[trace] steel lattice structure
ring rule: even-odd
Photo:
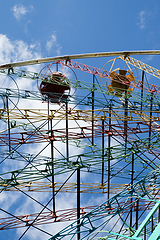
[[[42,233],[44,239],[132,239],[137,240],[144,239],[155,240],[160,238],[160,203],[159,198],[160,170],[159,166],[160,154],[160,88],[156,81],[160,76],[159,70],[131,57],[131,55],[152,54],[160,54],[160,51],[141,51],[135,52],[100,53],[67,56],[8,64],[0,66],[1,82],[5,83],[0,90],[0,118],[1,122],[0,137],[0,161],[1,165],[0,178],[0,193],[2,197],[7,196],[8,206],[1,204],[0,231],[12,231],[9,229],[18,229],[18,239],[29,238],[31,230]],[[73,59],[84,59],[91,57],[110,57],[102,69],[73,61]],[[43,64],[40,72],[31,72],[25,69],[27,65]],[[21,82],[25,82],[26,89],[21,88]],[[9,200],[11,196],[15,197],[15,202]],[[47,87],[42,92],[42,85]]]

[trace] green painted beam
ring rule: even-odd
[[[148,240],[158,240],[160,237],[160,223],[159,223],[151,235]]]
[[[140,237],[134,237],[134,239],[132,235],[132,237],[128,237],[128,236],[116,233],[108,231],[110,232],[108,233],[116,236],[121,237],[122,237],[129,240],[144,240]],[[113,237],[113,238],[109,236],[104,236],[106,237],[100,237],[96,239],[101,240],[107,239],[105,240],[115,240],[115,237]]]
[[[134,240],[134,237],[138,237],[141,233],[144,228],[148,223],[151,218],[155,212],[156,212],[160,205],[160,201],[159,200],[156,204],[144,220],[141,224],[139,228],[137,230],[133,236],[133,238]],[[153,240],[153,238],[151,239]],[[156,240],[155,238],[154,240]]]

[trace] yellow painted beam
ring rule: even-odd
[[[18,189],[20,189],[26,192],[51,192],[52,190],[52,183],[50,182],[41,182],[37,181],[39,182],[27,182],[29,183],[18,182],[21,184],[15,187],[17,188],[11,187],[7,189],[4,189],[4,191],[18,191]],[[107,190],[108,186],[106,182],[102,185],[101,183],[81,183],[80,185],[81,193],[91,193],[98,194],[105,193],[109,192]],[[77,183],[66,183],[61,189],[60,191],[62,192],[75,193],[77,192]],[[130,185],[128,184],[110,184],[110,193],[115,194],[116,194],[124,189]],[[54,182],[55,192],[59,190],[59,188],[64,184],[61,182]],[[152,194],[155,195],[159,189],[154,189]],[[5,188],[5,184],[4,184],[0,186]],[[153,188],[151,187],[147,190],[151,190]]]

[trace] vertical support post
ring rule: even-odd
[[[149,146],[147,147],[150,147],[150,142],[151,138],[150,140],[151,136],[151,134],[152,128],[151,130],[152,122],[152,112],[153,98],[153,92],[151,93],[150,106],[150,118],[149,131]]]
[[[144,78],[144,71],[142,71],[142,80],[141,93],[141,112],[142,114],[143,102],[143,92]]]
[[[111,113],[112,107],[110,102],[109,109],[109,127],[108,142],[108,191],[107,196],[108,200],[110,196],[110,166],[111,152],[110,150],[111,146]]]
[[[104,119],[102,119],[102,178],[101,183],[103,187],[104,179]]]
[[[56,70],[58,73],[58,62],[56,62]]]
[[[124,120],[124,131],[125,145],[125,155],[126,155],[127,141],[127,130],[128,124],[127,126],[128,122],[127,124],[128,110],[128,105],[127,90],[127,86],[124,88],[126,88],[125,91],[125,105]]]
[[[154,224],[153,217],[152,215],[151,226],[151,232],[153,232],[154,228]]]
[[[146,240],[146,225],[144,228],[144,240]]]
[[[8,96],[6,96],[6,105],[7,111],[8,123],[7,121],[8,125],[8,130],[9,144],[9,152],[11,152],[11,145],[10,132],[10,125],[9,112],[9,107],[8,100]]]
[[[50,136],[51,150],[51,160],[52,164],[51,168],[52,176],[52,190],[53,206],[53,212],[54,216],[56,216],[55,207],[55,186],[54,181],[55,183],[54,178],[54,147],[53,145],[54,137],[52,123],[52,119],[49,118],[49,97],[48,100],[48,131],[50,135],[49,138]]]
[[[48,103],[47,101],[48,107],[48,132],[50,129],[49,122],[50,124],[49,115],[49,96],[48,99]]]
[[[56,216],[55,207],[55,186],[54,181],[55,183],[54,176],[54,145],[53,147],[54,136],[52,126],[52,120],[51,118],[50,123],[51,129],[50,127],[51,134],[50,138],[51,144],[51,155],[52,169],[51,168],[52,172],[52,189],[53,203],[53,212],[54,216]]]
[[[134,173],[134,153],[132,153],[132,163],[131,176],[131,189],[133,189],[133,185]],[[132,208],[131,206],[130,213],[130,229],[132,226]],[[131,197],[131,205],[132,203],[133,200],[132,199],[132,194]]]
[[[95,95],[94,91],[95,81],[95,75],[93,75],[93,83],[92,87],[93,85],[92,96],[92,147],[94,144],[94,96],[95,98],[94,94]]]
[[[80,168],[78,168],[77,171],[77,239],[79,240],[80,238],[80,228],[79,223],[80,225],[80,219],[79,221],[80,217]]]
[[[66,155],[67,163],[69,160],[69,147],[68,134],[68,101],[66,98]]]
[[[55,186],[54,181],[55,183],[54,178],[54,147],[53,145],[54,137],[52,123],[52,119],[49,119],[49,97],[48,99],[48,131],[50,132],[50,136],[51,150],[51,159],[52,165],[51,169],[52,173],[52,190],[53,206],[53,212],[54,216],[56,216],[55,207]]]
[[[137,200],[136,209],[136,231],[138,228],[138,220],[139,206],[139,199]]]
[[[52,186],[53,200],[53,211],[54,215],[56,215],[55,210],[55,186],[54,181],[55,183],[54,178],[54,154],[53,143],[53,139],[54,135],[53,137],[53,131],[51,131],[51,154],[52,168]]]

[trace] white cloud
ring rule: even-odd
[[[24,6],[18,5],[20,6],[16,5],[15,5],[12,10],[13,12],[14,17],[18,20],[28,12],[28,11]]]
[[[155,14],[153,12],[145,11],[147,10],[143,10],[139,12],[138,17],[138,23],[137,23],[140,28],[141,29],[145,29],[147,26],[149,19]]]
[[[27,8],[22,5],[15,5],[12,10],[13,12],[14,17],[18,20],[19,20],[25,15],[29,12],[33,10],[34,9],[33,6],[31,6],[28,8]]]
[[[47,41],[46,48],[49,52],[55,43],[56,45],[56,42],[57,40],[55,35],[52,35],[50,40]]]
[[[146,10],[145,12],[144,10],[140,12],[139,15],[139,23],[138,23],[140,27],[140,29],[144,29],[146,24],[146,13],[147,15]]]
[[[49,52],[53,52],[54,49],[54,52],[56,47],[56,54],[59,55],[60,55],[61,46],[57,43],[57,39],[55,34],[52,34],[52,35],[48,41],[47,40],[46,46],[46,50]]]
[[[12,41],[9,39],[8,39],[6,35],[2,34],[0,34],[0,64],[3,64],[12,62],[28,60],[32,59],[36,59],[41,57],[40,48],[39,50],[40,45],[38,43],[34,45],[29,45],[23,41],[21,40]]]

